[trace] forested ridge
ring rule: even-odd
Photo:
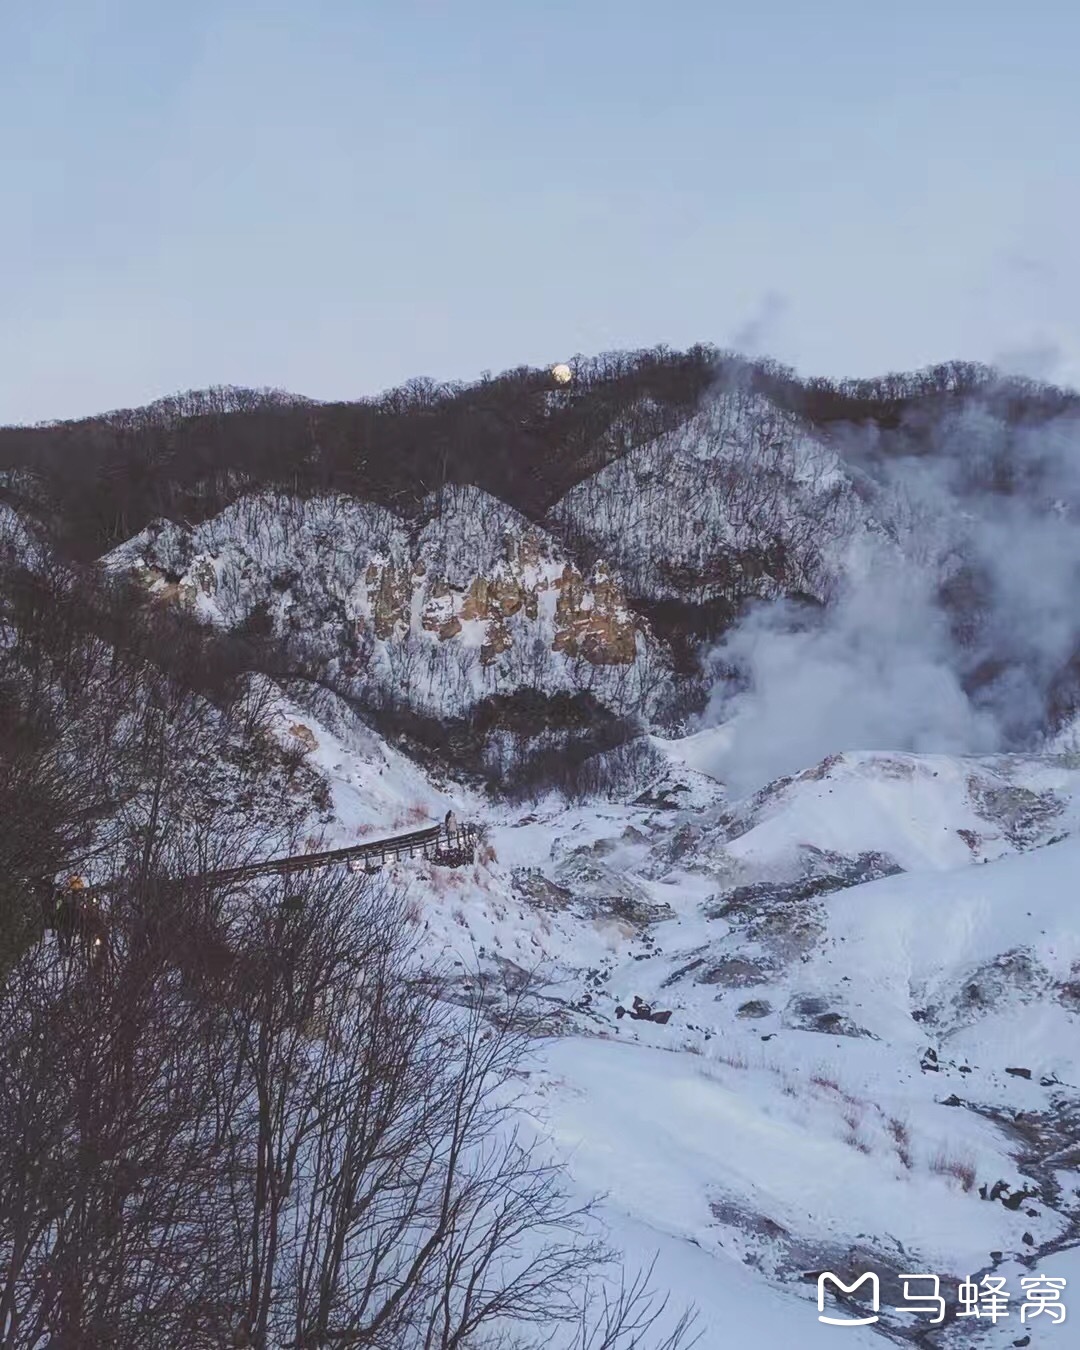
[[[339,491],[408,511],[445,483],[473,483],[537,520],[574,485],[609,462],[688,419],[709,389],[732,382],[762,393],[815,428],[870,424],[887,433],[905,430],[914,437],[949,404],[977,394],[989,399],[1007,420],[1045,420],[1080,403],[1077,394],[996,372],[974,363],[952,362],[915,373],[860,380],[805,379],[771,361],[750,361],[701,344],[682,353],[662,347],[574,360],[570,386],[559,387],[546,370],[523,367],[467,384],[416,379],[376,397],[348,402],[318,402],[282,391],[223,387],[168,396],[144,407],[33,427],[0,427],[0,472],[6,471],[5,498],[38,512],[67,552],[83,559],[99,556],[159,516],[197,521],[212,516],[243,492],[274,486],[301,493]]]

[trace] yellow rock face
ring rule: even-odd
[[[465,593],[460,612],[462,620],[478,619],[486,620],[507,618],[526,606],[527,592],[521,581],[512,575],[502,573],[491,579],[483,577],[475,577]]]
[[[356,619],[358,629],[369,628],[375,638],[391,642],[404,638],[415,623],[441,641],[457,640],[467,623],[481,624],[479,658],[487,665],[512,648],[522,618],[531,624],[540,620],[544,595],[554,591],[554,632],[547,628],[552,650],[599,666],[629,664],[636,659],[638,628],[619,586],[603,563],[587,578],[568,560],[558,572],[552,561],[551,541],[532,529],[506,538],[503,556],[490,575],[475,575],[464,585],[453,585],[422,560],[398,564],[381,558],[367,564],[361,584],[366,592],[366,615]],[[218,586],[212,559],[201,557],[179,583],[167,581],[163,572],[151,566],[140,570],[140,579],[161,599],[192,608],[200,595],[213,596]],[[532,645],[536,632],[525,633],[524,640]]]
[[[139,568],[136,574],[139,580],[147,589],[152,591],[154,600],[160,603],[167,604],[175,603],[186,609],[193,608],[197,591],[196,586],[190,581],[166,581],[164,572],[154,567]]]
[[[488,665],[514,645],[509,620],[517,613],[534,622],[540,615],[540,595],[552,588],[556,589],[554,650],[600,665],[629,664],[636,659],[638,630],[621,591],[606,566],[600,565],[588,580],[569,561],[555,578],[542,565],[549,555],[541,538],[531,531],[507,541],[504,559],[493,575],[475,575],[464,588],[450,585],[444,577],[431,574],[422,563],[398,569],[391,564],[371,564],[364,575],[375,637],[390,639],[408,629],[415,587],[423,589],[420,626],[445,641],[458,637],[466,623],[477,622],[486,625],[480,648],[480,661]]]
[[[386,640],[392,638],[398,625],[407,623],[413,589],[412,568],[395,568],[392,563],[382,567],[372,562],[367,569],[365,576],[375,637]]]
[[[556,606],[556,634],[553,649],[569,656],[581,656],[594,665],[631,664],[636,657],[636,627],[621,592],[603,564],[598,565],[592,581],[588,584],[571,565],[567,564],[555,584],[559,591]]]

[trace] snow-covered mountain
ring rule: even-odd
[[[762,394],[737,386],[718,390],[681,426],[637,447],[577,485],[552,508],[551,516],[573,539],[581,541],[614,563],[634,595],[651,599],[690,598],[699,603],[725,599],[734,606],[749,596],[771,598],[798,591],[821,598],[829,579],[837,539],[850,527],[850,482],[835,452],[800,419]]]
[[[242,498],[218,516],[192,529],[165,521],[147,528],[104,560],[110,569],[134,572],[158,598],[174,601],[217,625],[239,628],[261,612],[274,633],[317,655],[326,668],[367,698],[392,697],[423,712],[456,715],[486,695],[531,688],[555,691],[589,691],[617,711],[650,710],[665,685],[665,658],[645,623],[630,610],[623,591],[602,559],[583,572],[548,532],[477,488],[459,488],[422,502],[418,518],[408,521],[370,503],[339,496],[304,499],[261,494]]]
[[[262,474],[249,440],[219,465],[210,450],[228,444],[226,415],[152,422],[154,437],[193,436],[210,466],[159,491],[169,511],[130,508],[135,527],[96,554],[98,579],[132,581],[153,614],[194,617],[252,664],[228,680],[258,712],[256,737],[200,693],[189,725],[220,736],[221,773],[211,773],[196,733],[167,804],[179,826],[209,797],[234,833],[238,812],[260,817],[259,854],[275,812],[297,849],[331,848],[442,821],[447,810],[484,827],[484,845],[468,868],[414,859],[393,864],[421,950],[444,954],[465,984],[484,971],[514,986],[536,976],[548,1031],[523,1082],[528,1109],[520,1121],[565,1157],[581,1200],[603,1192],[602,1218],[631,1268],[657,1255],[657,1283],[701,1309],[704,1347],[906,1343],[940,1349],[1068,1344],[1053,1316],[1022,1316],[1024,1279],[1080,1276],[1080,936],[1073,897],[1080,868],[1080,473],[1075,403],[954,370],[904,386],[816,388],[744,363],[708,372],[667,359],[591,373],[556,391],[536,372],[442,397],[428,388],[357,421],[358,449],[317,405],[283,404],[262,427],[299,429],[293,459]],[[31,572],[48,564],[47,536],[71,506],[44,474],[4,480],[6,550]],[[827,1269],[849,1282],[870,1270],[882,1281],[879,1320],[841,1330],[819,1321],[817,1275]],[[1004,1278],[1014,1298],[1009,1318],[959,1316],[958,1284]],[[940,1326],[910,1309],[904,1279],[937,1275],[949,1310]],[[256,793],[247,761],[258,744],[267,758]],[[850,1300],[827,1310],[854,1318],[868,1311]]]

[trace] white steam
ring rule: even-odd
[[[828,607],[817,612],[783,602],[754,606],[712,654],[716,677],[705,721],[728,723],[731,734],[716,770],[737,795],[817,762],[829,753],[852,750],[977,753],[1033,744],[1047,729],[1047,700],[1080,646],[1080,430],[1072,417],[1017,432],[978,405],[938,426],[931,453],[901,455],[853,441],[844,457],[872,488],[861,522],[833,564],[837,580]]]
[[[998,734],[993,718],[973,708],[950,661],[948,625],[931,598],[925,577],[882,549],[862,563],[864,570],[844,580],[827,618],[807,626],[806,617],[784,602],[756,608],[717,650],[722,661],[749,674],[750,687],[732,695],[723,683],[715,689],[707,716],[711,722],[733,719],[731,745],[720,769],[734,792],[741,794],[779,776],[807,767],[835,750],[894,749],[928,752],[994,748]]]

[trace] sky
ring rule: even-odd
[[[0,424],[62,418],[140,403],[167,392],[224,383],[282,387],[317,398],[357,398],[420,374],[448,380],[618,348],[707,341],[777,358],[806,374],[867,375],[960,357],[1080,385],[1080,83],[1075,78],[1080,8],[1063,0],[910,0],[901,6],[863,0],[546,0],[0,0]]]

